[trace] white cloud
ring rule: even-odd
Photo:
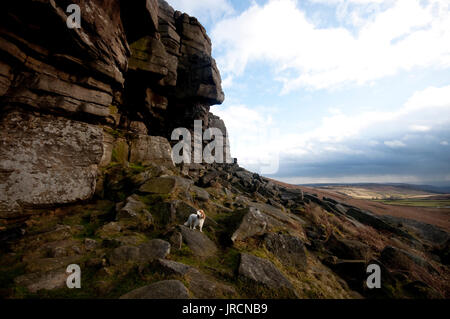
[[[431,130],[431,127],[423,125],[419,125],[415,124],[415,125],[410,126],[410,129],[415,132],[426,132]]]
[[[222,88],[225,89],[229,88],[233,86],[233,77],[232,75],[228,75],[227,77],[222,80]]]
[[[275,150],[275,154],[280,154],[295,159],[322,156],[330,156],[330,154],[361,154],[364,147],[377,148],[380,144],[375,138],[381,134],[388,136],[395,134],[402,135],[416,125],[417,121],[421,121],[420,129],[430,128],[439,124],[447,127],[450,120],[450,86],[438,88],[431,87],[415,93],[396,111],[369,111],[358,113],[331,112],[321,120],[314,129],[303,132],[285,132],[283,124],[273,121],[271,110],[259,108],[258,110],[251,109],[244,105],[222,106],[216,106],[212,108],[213,113],[217,114],[226,122],[228,130],[231,136],[230,140],[232,154],[239,159],[240,163],[248,166],[273,157],[274,154],[267,156],[267,150]],[[403,141],[393,138],[384,140],[383,144],[391,148],[399,148],[406,147],[405,138]],[[352,146],[351,141],[360,140],[356,146]]]
[[[213,41],[218,51],[218,60],[222,73],[241,76],[249,63],[256,61],[269,63],[277,74],[277,80],[283,82],[283,93],[304,87],[314,89],[328,89],[350,84],[367,84],[384,77],[394,75],[403,70],[408,71],[418,68],[450,68],[450,1],[442,0],[423,1],[419,0],[361,1],[324,1],[330,3],[357,3],[361,5],[379,6],[386,5],[387,9],[374,10],[375,15],[369,19],[363,19],[355,31],[340,27],[319,28],[307,19],[306,13],[299,9],[295,0],[270,0],[263,7],[255,3],[248,9],[238,16],[226,18],[215,25],[212,34]],[[350,18],[356,9],[348,7],[343,19]]]
[[[285,143],[282,150],[294,154],[299,154],[301,149],[305,153],[314,152],[318,153],[322,149],[318,144],[323,143],[344,143],[353,138],[359,138],[370,135],[370,131],[384,134],[388,134],[391,131],[408,131],[412,126],[418,128],[416,124],[410,125],[419,120],[423,123],[419,128],[423,130],[437,124],[441,124],[450,122],[450,86],[445,86],[440,88],[430,87],[414,93],[401,108],[394,111],[373,111],[357,113],[352,112],[351,114],[339,113],[324,117],[321,122],[314,130],[301,134],[292,134],[287,138],[283,139]],[[401,147],[404,142],[388,141],[384,144],[390,147]],[[377,146],[372,139],[368,144],[370,146]],[[436,119],[436,113],[441,117]]]
[[[174,9],[179,11],[184,12],[199,19],[200,22],[204,23],[218,19],[225,15],[226,16],[231,14],[235,11],[232,6],[228,0],[167,0]]]
[[[415,92],[411,97],[406,103],[403,112],[407,113],[410,112],[426,108],[441,108],[446,109],[450,108],[450,85],[443,87],[439,88],[435,87],[430,87],[425,89],[421,91]]]
[[[343,3],[350,3],[361,4],[382,3],[387,1],[385,0],[308,0],[309,2],[318,3],[334,4]]]
[[[397,140],[392,140],[394,141],[385,141],[384,144],[389,147],[392,148],[397,148],[404,147],[407,145],[405,144],[401,141]]]
[[[252,170],[267,174],[272,174],[278,172],[279,156],[279,142],[281,139],[278,128],[274,125],[270,110],[266,108],[251,109],[244,105],[231,105],[227,107],[219,106],[211,106],[211,111],[225,121],[230,141],[232,156],[238,158],[240,163],[252,168]]]
[[[446,141],[443,141],[439,144],[443,146],[447,146],[450,144]]]

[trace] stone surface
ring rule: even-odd
[[[120,299],[189,299],[189,293],[187,289],[183,284],[183,283],[177,280],[166,280],[164,281],[160,281],[150,285],[136,289],[120,297]]]
[[[196,298],[205,299],[214,299],[226,297],[231,298],[237,294],[234,288],[228,285],[224,284],[205,274],[201,272],[194,268],[192,268],[184,275],[189,285],[189,289]]]
[[[193,183],[191,180],[185,179],[181,177],[175,176],[167,176],[163,177],[153,178],[140,187],[139,191],[143,193],[166,194],[170,194],[176,192],[187,192]]]
[[[148,130],[144,122],[138,121],[132,121],[129,126],[129,130],[134,133],[140,135],[146,135],[148,134]]]
[[[210,196],[208,192],[202,188],[201,188],[194,185],[190,187],[190,189],[194,194],[194,198],[197,200],[201,201],[206,202],[209,200]]]
[[[182,99],[193,99],[203,101],[213,104],[221,104],[224,99],[224,94],[221,87],[221,81],[220,74],[217,68],[215,60],[211,56],[211,41],[203,27],[196,18],[190,17],[186,14],[180,14],[175,17],[177,30],[181,38],[181,56],[179,60],[177,87],[182,87],[185,89],[176,91],[177,98]]]
[[[169,142],[165,138],[157,136],[148,136],[140,135],[138,138],[133,140],[131,144],[130,151],[130,163],[140,163],[144,164],[150,163],[169,166],[170,167],[174,166],[171,154],[171,148]]]
[[[217,251],[217,248],[213,241],[210,240],[206,235],[202,233],[197,230],[193,230],[188,228],[184,226],[180,226],[181,231],[184,241],[196,256],[203,257],[209,257],[215,255]]]
[[[149,229],[153,222],[153,218],[146,208],[146,205],[140,201],[138,195],[134,195],[127,198],[124,207],[120,208],[117,214],[117,219],[121,225],[125,228],[137,229],[143,231]]]
[[[335,256],[342,259],[365,260],[368,256],[369,251],[369,247],[359,241],[340,238],[333,235],[332,234],[325,244],[326,248],[332,252]]]
[[[97,167],[103,156],[103,134],[101,129],[92,125],[53,116],[38,116],[21,112],[11,112],[2,117],[0,121],[0,172],[2,179],[0,186],[0,217],[4,218],[13,217],[21,213],[24,208],[66,204],[88,199],[94,194],[97,174]]]
[[[43,274],[43,273],[59,269],[66,268],[68,265],[79,262],[80,256],[78,255],[55,257],[34,258],[29,254],[26,259],[26,271],[30,273],[36,273]]]
[[[207,275],[195,268],[181,263],[162,259],[158,259],[158,265],[163,272],[180,276],[184,278],[188,284],[189,289],[196,298],[201,298],[214,299],[222,297],[233,297],[237,292],[230,286],[226,285]]]
[[[147,72],[162,78],[168,74],[168,67],[167,69],[168,59],[167,54],[164,46],[161,41],[157,39],[150,36],[146,36],[129,45],[132,53],[129,62],[129,69],[134,71]]]
[[[178,200],[176,200],[172,202],[173,209],[175,210],[174,215],[172,218],[173,221],[178,223],[180,224],[184,224],[187,220],[191,214],[195,214],[196,213],[198,209],[197,209],[188,203],[184,201]],[[207,222],[206,220],[205,223]]]
[[[98,243],[95,239],[85,238],[84,243],[86,250],[91,251],[97,248],[98,247]]]
[[[292,266],[298,269],[306,269],[307,263],[306,250],[303,242],[299,238],[288,235],[270,233],[265,236],[264,241],[266,248],[272,253],[284,264]]]
[[[170,252],[170,244],[164,240],[158,239],[154,239],[137,246],[132,246],[126,245],[115,248],[109,255],[108,258],[112,265],[119,265],[127,263],[144,263],[152,261],[161,258],[165,258]]]
[[[65,287],[67,278],[69,274],[66,272],[66,268],[59,268],[61,269],[52,270],[45,273],[33,273],[20,276],[15,279],[15,283],[20,286],[27,288],[30,292],[34,293],[40,290],[51,290]]]
[[[450,234],[444,230],[436,226],[425,223],[411,219],[395,217],[393,216],[386,215],[381,217],[382,219],[392,225],[400,225],[407,228],[411,232],[415,233],[422,238],[432,243],[439,245],[443,244],[450,239]]]
[[[139,262],[140,256],[139,248],[134,246],[121,246],[116,248],[115,248],[108,257],[109,262],[113,265],[119,265],[127,263]]]
[[[267,232],[283,230],[305,241],[306,237],[303,229],[304,221],[299,217],[293,214],[284,211],[271,205],[258,202],[250,202],[244,198],[237,198],[236,202],[240,203],[244,206],[250,206],[240,212],[245,214],[239,226],[231,237],[232,241],[240,241],[256,235],[261,235]]]
[[[170,252],[171,244],[166,241],[159,239],[154,239],[139,245],[139,256],[141,260],[147,262],[152,260],[161,258],[165,258]]]
[[[291,200],[296,201],[303,200],[303,193],[301,190],[297,189],[283,189],[281,195],[281,199],[285,201]]]
[[[265,259],[261,258],[248,254],[241,254],[241,259],[239,267],[239,275],[258,284],[262,284],[270,288],[276,289],[281,288],[285,288],[292,289],[293,287],[290,281],[269,261]]]
[[[132,42],[137,39],[146,34],[152,34],[158,30],[159,24],[158,18],[159,12],[159,0],[134,0],[133,2],[127,1],[123,1],[120,3],[121,7],[122,19],[124,27],[126,31],[128,41]]]
[[[178,250],[182,248],[183,239],[181,233],[177,231],[176,231],[170,236],[169,241],[174,249]]]
[[[2,165],[0,173],[7,180],[1,184],[0,216],[11,218],[24,215],[23,207],[29,205],[58,205],[83,201],[93,197],[99,165],[106,168],[111,162],[126,165],[129,159],[133,163],[158,163],[172,167],[170,143],[162,136],[168,136],[178,116],[188,123],[197,118],[198,110],[202,110],[206,125],[210,116],[225,130],[223,122],[209,114],[209,105],[223,102],[223,96],[219,73],[211,53],[211,42],[205,30],[197,20],[185,14],[176,13],[165,1],[142,0],[131,3],[117,0],[81,0],[77,2],[83,12],[82,27],[73,29],[67,28],[65,6],[59,1],[48,2],[24,0],[23,4],[2,2],[2,12],[8,12],[0,23],[1,50],[0,67],[0,93],[5,111],[1,126]],[[99,124],[107,124],[114,129],[111,134],[103,132]],[[131,136],[117,131],[118,127],[128,129]],[[15,110],[9,116],[5,110],[23,109],[21,116]],[[11,163],[15,157],[22,159]],[[19,145],[11,145],[20,139]],[[29,10],[22,10],[24,4]],[[32,114],[31,109],[39,113]]]
[[[366,211],[353,207],[348,209],[346,214],[352,217],[363,224],[368,225],[378,230],[391,232],[397,234],[406,238],[412,239],[412,236],[400,229],[392,226],[379,217],[370,212]]]
[[[103,239],[108,239],[116,237],[120,235],[122,231],[122,226],[117,222],[111,222],[104,225],[97,230],[96,235]]]
[[[253,207],[251,207],[246,210],[247,211],[244,216],[240,224],[236,230],[231,237],[232,242],[245,240],[246,238],[251,237],[257,235],[261,235],[265,233],[268,228],[268,222],[267,217],[263,214],[257,209]]]
[[[21,72],[21,83],[12,83],[7,93],[7,103],[24,103],[32,107],[41,109],[60,110],[70,113],[88,113],[102,117],[109,116],[108,107],[113,99],[111,85],[121,85],[125,82],[123,74],[127,66],[129,50],[120,16],[120,4],[118,0],[96,1],[79,0],[78,4],[83,13],[83,22],[81,28],[69,29],[66,25],[66,6],[59,1],[46,2],[36,1],[25,1],[29,9],[24,13],[22,2],[9,3],[7,10],[11,14],[2,20],[2,25],[8,26],[7,31],[1,31],[3,38],[8,31],[17,35],[8,39],[2,39],[1,51],[16,63],[26,66],[25,72],[17,70],[13,72]],[[36,21],[37,16],[46,17],[45,23]],[[79,76],[70,76],[75,68]],[[35,23],[41,25],[37,29]],[[15,89],[18,85],[20,89]]]
[[[181,263],[169,260],[163,259],[158,259],[157,262],[158,265],[164,273],[173,274],[184,276],[192,267]]]

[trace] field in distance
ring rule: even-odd
[[[399,184],[398,185],[386,184],[339,184],[292,185],[277,181],[275,182],[287,187],[300,189],[311,194],[317,194],[320,198],[327,197],[349,205],[354,206],[381,216],[386,215],[411,219],[437,226],[448,232],[450,231],[450,188],[438,188],[431,186]]]
[[[408,206],[423,207],[447,208],[450,208],[450,195],[444,195],[440,196],[429,196],[421,198],[416,198],[394,199],[390,199],[374,200],[375,201],[390,205]],[[442,199],[445,198],[447,199]]]
[[[330,191],[359,199],[380,200],[418,199],[422,199],[445,195],[447,188],[439,188],[431,186],[402,184],[312,184],[310,185],[303,185]],[[447,198],[443,198],[444,201]]]
[[[357,199],[362,199],[371,200],[389,205],[424,207],[446,208],[450,208],[450,195],[439,193],[446,190],[445,188],[439,188],[431,186],[402,184],[316,184],[314,185],[307,185],[320,189],[348,196]]]

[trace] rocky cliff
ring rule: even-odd
[[[116,0],[20,0],[1,3],[0,38],[0,296],[11,298],[35,297],[112,298],[204,298],[237,297],[320,298],[403,297],[448,298],[448,232],[437,229],[432,239],[424,237],[417,227],[399,227],[398,221],[380,218],[364,210],[280,184],[245,170],[235,163],[175,165],[171,155],[171,132],[178,127],[194,130],[194,120],[202,120],[202,129],[218,128],[226,135],[225,123],[209,112],[209,107],[224,101],[219,70],[211,54],[211,41],[200,23],[194,18],[173,9],[163,0],[120,1]],[[203,233],[182,226],[188,216],[201,207],[208,213]],[[78,264],[82,270],[82,289],[68,289],[65,285],[68,264]],[[367,267],[370,263],[382,267],[382,289],[369,290],[366,285]],[[66,8],[73,2],[81,8],[81,28],[68,28]]]
[[[152,136],[170,137],[170,132],[177,127],[192,128],[194,119],[202,120],[205,129],[213,115],[209,113],[209,105],[222,103],[224,99],[219,71],[211,54],[211,42],[201,24],[194,18],[174,10],[164,1],[90,1],[75,1],[81,8],[81,28],[70,29],[66,26],[68,1],[18,1],[2,3],[0,34],[0,85],[1,106],[0,168],[2,183],[0,187],[0,219],[15,219],[32,213],[29,208],[66,204],[88,199],[94,194],[98,168],[110,164],[112,155],[119,156],[121,160],[136,163],[164,155],[144,150],[167,149],[167,140],[147,137]]]

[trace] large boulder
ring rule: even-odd
[[[248,205],[255,207],[268,217],[269,221],[269,226],[276,229],[283,229],[292,235],[300,238],[305,240],[306,236],[304,233],[303,226],[307,223],[303,219],[298,216],[268,204],[257,202],[253,202]]]
[[[175,167],[172,158],[172,150],[170,145],[166,138],[157,136],[150,136],[140,135],[135,139],[133,139],[131,144],[130,151],[130,162],[133,163],[149,164],[153,163],[170,167]]]
[[[110,264],[115,265],[119,265],[124,264],[128,262],[138,262],[139,260],[139,248],[134,246],[124,246],[126,245],[115,248],[109,255],[108,258]]]
[[[325,244],[326,248],[330,251],[337,257],[341,259],[366,260],[368,256],[369,252],[369,247],[363,243],[359,241],[347,239],[342,238],[331,235],[328,240]]]
[[[165,281],[160,281],[153,284],[136,289],[120,297],[120,299],[189,299],[189,292],[182,282],[178,280],[163,280]]]
[[[28,208],[66,204],[89,199],[93,196],[96,184],[97,170],[103,155],[103,134],[101,128],[89,124],[49,115],[45,116],[15,111],[5,114],[0,121],[0,172],[2,179],[0,186],[0,218],[8,218],[20,215],[24,209]]]
[[[245,204],[250,206],[239,212],[243,215],[242,220],[237,228],[231,237],[232,242],[242,241],[249,237],[252,237],[256,235],[262,235],[268,232],[283,230],[294,236],[298,237],[302,240],[306,240],[306,236],[303,230],[304,221],[298,217],[290,213],[284,212],[282,210],[267,204],[252,202],[251,203],[245,202]]]
[[[51,290],[65,287],[67,278],[70,274],[66,273],[66,268],[58,268],[60,269],[51,270],[47,272],[43,273],[31,273],[19,276],[15,280],[15,284],[19,286],[27,288],[30,292],[35,293],[41,290]]]
[[[295,267],[298,269],[305,269],[307,265],[307,261],[306,250],[303,242],[298,238],[293,236],[281,234],[276,234],[272,233],[265,236],[264,241],[266,248],[278,258],[283,264]]]
[[[204,189],[194,185],[190,187],[190,191],[193,193],[195,199],[199,201],[206,202],[209,200],[210,196],[208,192]]]
[[[267,231],[268,227],[268,218],[257,209],[253,207],[246,208],[246,212],[240,224],[233,234],[232,233],[231,239],[233,242],[246,240],[245,239],[251,237],[257,235],[262,235]]]
[[[272,289],[278,289],[282,288],[293,289],[292,283],[279,271],[273,263],[268,260],[248,254],[242,253],[239,268],[239,275],[255,283],[264,285]]]
[[[143,193],[162,194],[172,194],[176,192],[183,193],[187,193],[190,187],[193,183],[193,181],[176,176],[166,176],[162,177],[159,177],[151,179],[144,184],[140,187],[139,191]]]
[[[159,239],[154,239],[139,245],[139,251],[140,259],[146,262],[161,258],[165,258],[170,252],[171,244],[166,241]]]
[[[196,298],[202,298],[213,299],[221,297],[232,297],[237,293],[233,288],[218,281],[210,276],[205,274],[193,267],[178,262],[162,259],[160,259],[156,262],[160,270],[167,274],[182,276],[188,284],[189,289]]]
[[[137,246],[130,246],[126,245],[115,248],[108,256],[109,262],[113,265],[120,265],[128,263],[144,263],[152,261],[157,259],[164,258],[170,253],[170,243],[160,239],[154,239]]]
[[[162,259],[158,259],[157,261],[157,265],[160,269],[163,272],[167,274],[171,274],[183,276],[187,273],[192,269],[192,267],[181,263],[170,260]]]
[[[370,212],[359,209],[355,207],[351,207],[351,208],[347,210],[346,214],[352,217],[361,223],[372,227],[378,230],[383,231],[387,231],[401,236],[410,239],[415,239],[411,235],[402,230],[387,223],[381,218],[377,216]]]
[[[213,241],[209,239],[206,235],[202,233],[197,230],[190,229],[184,226],[180,226],[181,231],[184,241],[194,254],[199,257],[209,257],[215,255],[217,251],[217,248]]]
[[[127,198],[125,203],[123,207],[118,210],[117,215],[117,219],[121,225],[125,228],[137,229],[143,231],[149,228],[153,223],[153,218],[146,208],[146,205],[140,201],[138,195],[134,195]]]
[[[303,201],[304,197],[303,191],[301,189],[297,189],[281,188],[281,192],[280,197],[283,201],[290,201],[288,200],[297,201]]]
[[[236,296],[236,291],[230,286],[222,283],[218,281],[210,276],[205,274],[194,268],[191,268],[185,275],[186,280],[188,283],[189,289],[193,294],[196,298],[205,299],[214,299],[226,297],[229,298]]]

